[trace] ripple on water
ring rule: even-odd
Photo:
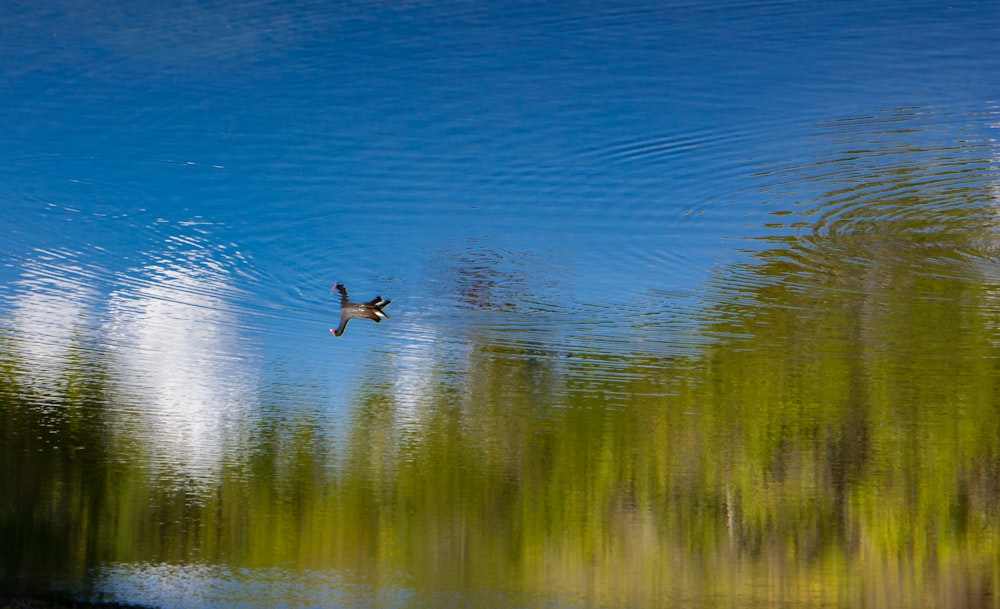
[[[767,170],[757,176],[769,182],[762,189],[777,208],[771,226],[781,231],[766,239],[781,244],[788,260],[804,272],[844,265],[868,266],[877,263],[911,266],[916,272],[958,272],[963,260],[984,255],[996,229],[995,198],[990,192],[995,151],[988,134],[973,130],[974,117],[940,116],[926,109],[902,109],[849,120],[834,121],[819,126],[834,150],[817,155],[811,163]],[[966,138],[954,139],[966,124],[970,124]]]
[[[362,570],[350,570],[291,568],[232,568],[221,565],[202,564],[136,563],[113,563],[100,566],[94,587],[105,601],[148,604],[165,609],[200,607],[206,609],[235,607],[268,609],[277,606],[307,606],[368,608],[398,606],[456,607],[456,592],[446,589],[436,590],[416,585],[412,577],[401,573],[376,578]],[[458,602],[459,606],[554,606],[552,599],[526,598],[494,591],[465,591]]]

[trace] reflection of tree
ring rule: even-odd
[[[495,267],[500,260],[499,254],[492,252],[467,252],[454,264],[454,280],[455,290],[459,301],[467,306],[478,309],[493,309],[499,306],[496,300],[496,289],[506,281],[510,281]]]
[[[941,552],[984,548],[978,537],[956,537],[950,523],[956,509],[965,516],[967,505],[951,476],[984,461],[996,463],[996,452],[987,442],[968,452],[970,439],[955,435],[960,428],[972,433],[979,420],[995,431],[997,417],[990,405],[990,361],[996,356],[988,338],[990,308],[984,300],[983,278],[976,267],[993,235],[992,202],[982,180],[982,161],[963,149],[894,146],[850,153],[798,171],[828,175],[819,182],[830,187],[807,206],[812,230],[797,221],[798,234],[775,238],[771,248],[755,254],[755,262],[726,270],[741,279],[734,287],[720,274],[712,332],[747,338],[711,347],[714,376],[726,374],[726,395],[752,409],[754,423],[733,436],[732,461],[765,464],[764,491],[773,482],[797,484],[797,494],[748,505],[746,489],[756,486],[751,475],[741,485],[743,533],[757,540],[775,536],[804,556],[824,555],[833,548],[849,557],[863,554],[914,568]],[[786,530],[777,514],[790,512],[815,515],[811,526],[795,521]],[[975,494],[995,501],[1000,495],[979,483]],[[957,544],[947,551],[938,544],[943,537]],[[966,477],[956,485],[963,489],[972,481]],[[913,557],[914,546],[927,553]]]
[[[55,410],[40,410],[9,370],[1,379],[4,486],[26,491],[0,504],[5,565],[62,571],[101,560],[218,561],[245,567],[282,565],[341,569],[429,590],[563,595],[609,606],[675,606],[687,598],[720,599],[720,604],[822,606],[849,604],[988,604],[996,591],[1000,540],[1000,414],[996,407],[997,349],[991,285],[978,274],[979,245],[990,237],[965,226],[981,217],[984,198],[974,184],[921,194],[917,163],[894,156],[883,172],[874,153],[862,173],[829,169],[831,175],[856,175],[858,186],[835,184],[812,204],[817,230],[776,240],[749,262],[724,268],[712,286],[703,328],[718,340],[701,343],[695,356],[670,358],[605,352],[563,354],[557,333],[534,332],[529,342],[510,338],[519,315],[510,287],[528,291],[524,274],[511,280],[503,263],[475,253],[460,258],[447,293],[461,295],[463,306],[490,313],[491,323],[421,332],[411,352],[374,355],[341,445],[332,444],[329,423],[318,416],[287,416],[280,395],[267,405],[252,433],[245,461],[224,469],[211,493],[162,486],[134,460],[112,465],[122,447],[106,445],[99,414],[114,379],[76,375]],[[879,194],[836,213],[844,192]]]
[[[7,366],[0,374],[0,494],[0,584],[5,590],[46,591],[54,577],[69,582],[83,580],[89,566],[107,557],[102,554],[101,521],[111,510],[105,490],[114,473],[108,469],[109,457],[101,423],[101,404],[104,379],[92,362],[88,362],[86,378],[73,373],[65,379],[66,389],[58,399],[42,395],[44,408],[31,399],[32,393],[20,385]]]
[[[545,289],[546,274],[552,272],[552,268],[543,268],[540,262],[535,260],[531,254],[470,247],[462,250],[442,252],[434,264],[443,284],[440,288],[444,293],[452,295],[460,306],[471,309],[509,312],[514,311],[525,299],[526,293],[535,292],[536,296]]]

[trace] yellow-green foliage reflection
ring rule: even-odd
[[[858,207],[847,189],[811,211],[821,217],[812,236],[778,240],[747,264],[726,269],[709,289],[719,296],[704,312],[705,344],[694,357],[561,352],[558,344],[522,349],[484,334],[470,336],[461,375],[431,367],[414,414],[386,379],[359,391],[348,426],[335,435],[324,420],[278,404],[260,417],[245,460],[227,463],[219,481],[163,484],[119,432],[100,375],[86,383],[71,375],[59,396],[34,396],[5,368],[1,385],[3,575],[9,580],[38,572],[85,580],[87,568],[109,561],[211,562],[251,568],[334,569],[371,581],[428,590],[464,591],[593,606],[673,607],[691,602],[700,606],[998,606],[1000,599],[1000,416],[997,290],[978,271],[975,243],[983,236],[965,231],[969,217],[947,217],[932,243],[923,228],[938,220],[918,217],[924,203],[906,198]],[[863,207],[879,230],[859,230]]]

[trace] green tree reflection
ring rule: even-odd
[[[949,150],[891,148],[847,155],[806,169],[856,178],[857,184],[826,180],[827,187],[762,250],[716,274],[701,323],[706,340],[695,357],[625,356],[612,352],[566,353],[559,342],[500,340],[490,328],[468,332],[460,368],[429,365],[414,415],[393,383],[390,360],[357,397],[350,425],[340,444],[331,441],[323,419],[260,417],[246,463],[229,463],[212,492],[158,483],[153,474],[119,455],[130,448],[107,430],[115,424],[104,380],[91,361],[77,366],[58,396],[41,396],[20,385],[10,356],[0,378],[3,497],[0,507],[3,576],[19,583],[31,574],[87,581],[87,569],[107,561],[209,561],[244,567],[328,568],[428,590],[492,592],[511,598],[559,598],[570,604],[643,607],[760,605],[825,606],[996,606],[1000,599],[1000,417],[997,285],[982,269],[992,252],[993,206],[987,186],[954,177],[969,168]],[[470,303],[492,302],[486,280],[462,282]],[[494,313],[517,316],[516,306],[502,298]],[[861,172],[827,168],[830,161],[857,164]],[[493,276],[477,265],[476,278]]]

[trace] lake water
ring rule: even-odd
[[[1000,5],[989,2],[274,2],[99,3],[57,0],[0,4],[0,589],[181,608],[365,607],[632,608],[717,607],[1000,607]],[[337,339],[339,280],[356,300],[392,299],[384,323],[356,320]]]

